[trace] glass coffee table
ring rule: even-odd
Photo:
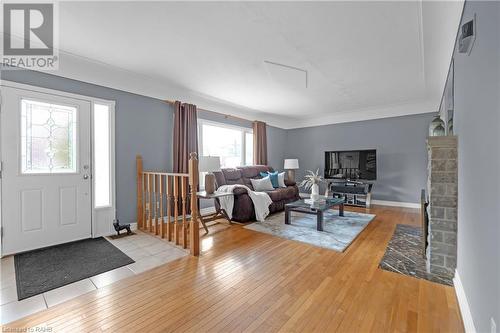
[[[344,216],[344,198],[327,198],[324,202],[312,204],[307,203],[302,199],[286,204],[285,205],[285,224],[291,224],[291,212],[293,211],[308,214],[316,215],[317,219],[317,231],[323,231],[323,214],[326,210],[339,206],[339,216]]]

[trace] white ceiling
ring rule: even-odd
[[[389,2],[358,1],[354,2],[72,2],[60,2],[60,49],[80,60],[71,71],[61,56],[61,75],[69,76],[165,99],[186,99],[208,109],[265,120],[274,125],[287,128],[426,112],[438,110],[461,13],[462,2],[423,2],[419,1]],[[307,88],[305,84],[305,72],[267,64],[267,60],[307,71]],[[91,66],[105,68],[107,73],[100,83],[98,78]]]

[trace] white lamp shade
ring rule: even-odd
[[[299,169],[299,164],[298,159],[285,159],[284,162],[284,169],[291,170]]]
[[[200,156],[199,161],[199,171],[202,172],[210,172],[219,171],[220,169],[220,157],[216,156]]]

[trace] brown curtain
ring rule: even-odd
[[[267,165],[267,143],[266,126],[266,122],[257,121],[253,121],[253,161],[255,165]]]
[[[189,155],[192,151],[198,153],[198,139],[197,135],[198,131],[197,126],[197,109],[196,105],[189,104],[176,101],[174,104],[174,118],[173,141],[173,173],[188,173],[189,169],[188,165],[189,161]],[[190,213],[190,198],[188,195],[186,207],[187,205],[187,213]],[[182,208],[181,203],[179,199],[179,212]]]
[[[189,104],[176,101],[174,104],[174,115],[173,148],[173,172],[178,173],[188,173],[188,168],[189,155],[192,151],[198,153],[197,122],[197,110],[196,105]]]

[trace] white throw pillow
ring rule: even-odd
[[[272,191],[275,189],[274,188],[271,181],[269,176],[268,176],[261,179],[250,179],[252,184],[252,187],[255,189],[253,190],[259,192],[266,191]]]
[[[285,179],[285,172],[281,172],[283,173],[278,173],[278,184],[280,188],[285,188],[286,186],[284,181]]]

